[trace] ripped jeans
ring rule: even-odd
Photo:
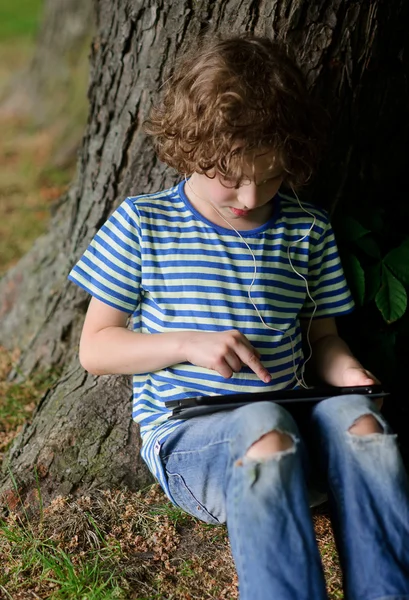
[[[363,396],[352,395],[330,398],[309,408],[308,421],[303,423],[304,434],[288,410],[274,403],[258,401],[235,410],[198,417],[184,422],[164,441],[160,453],[174,502],[187,512],[206,522],[215,524],[226,522],[238,577],[241,600],[319,600],[327,598],[324,576],[312,521],[309,500],[309,487],[314,476],[326,482],[332,522],[343,573],[345,600],[409,600],[409,483],[397,445],[397,440],[390,427],[372,401]],[[246,455],[251,446],[272,430],[288,434],[291,443],[288,448],[260,460]],[[383,432],[359,435],[348,430],[365,415],[373,415]]]

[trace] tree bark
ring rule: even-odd
[[[131,391],[129,379],[124,377],[94,377],[84,372],[78,364],[77,353],[79,335],[89,297],[66,279],[67,273],[112,211],[126,196],[152,192],[173,184],[178,177],[158,161],[142,130],[142,123],[149,110],[151,98],[164,80],[173,59],[190,46],[197,37],[210,30],[233,32],[253,31],[285,39],[293,48],[313,93],[320,95],[333,116],[332,143],[316,183],[309,192],[320,205],[339,202],[374,154],[374,147],[361,148],[357,142],[356,129],[361,126],[371,142],[380,143],[388,127],[388,111],[381,112],[378,105],[400,107],[403,100],[396,98],[396,80],[403,76],[400,71],[406,38],[407,2],[397,1],[352,2],[348,0],[322,0],[311,3],[306,0],[224,0],[218,3],[212,0],[159,2],[152,0],[97,0],[96,5],[97,33],[92,43],[89,97],[90,107],[88,124],[79,157],[77,177],[69,192],[55,208],[49,232],[38,240],[32,250],[0,281],[0,344],[24,348],[18,369],[23,373],[54,365],[64,366],[64,373],[59,383],[44,396],[32,419],[14,443],[3,469],[3,480],[0,489],[10,501],[13,496],[9,468],[17,480],[21,495],[33,499],[34,467],[38,470],[40,487],[45,502],[60,493],[84,492],[92,487],[123,486],[136,489],[151,479],[140,458],[137,426],[131,420]],[[370,130],[371,118],[378,122],[377,137]]]

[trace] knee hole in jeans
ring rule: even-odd
[[[292,448],[294,445],[292,438],[287,434],[275,430],[265,434],[258,440],[252,444],[246,453],[247,457],[256,459],[263,458],[267,458],[278,452],[281,452]]]
[[[383,433],[383,429],[378,421],[370,414],[360,416],[349,429],[348,431],[356,435],[367,435],[375,433]]]

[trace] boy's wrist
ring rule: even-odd
[[[316,359],[315,362],[317,373],[323,381],[332,385],[341,387],[348,385],[346,382],[348,378],[347,374],[349,370],[365,370],[360,362],[354,357],[345,341],[337,335],[331,335],[317,341],[313,348],[313,355]]]
[[[189,362],[190,348],[190,343],[192,339],[192,336],[196,336],[201,332],[193,331],[181,331],[176,333],[176,349],[175,347],[176,356],[178,359],[177,363]]]

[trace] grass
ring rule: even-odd
[[[115,571],[111,571],[101,555],[101,549],[97,552],[89,551],[86,561],[79,559],[71,559],[68,553],[32,526],[28,526],[21,519],[18,523],[15,518],[13,524],[0,523],[0,529],[2,540],[0,547],[0,553],[8,551],[8,557],[0,575],[0,589],[11,598],[24,591],[32,591],[36,594],[47,594],[51,592],[54,598],[80,598],[85,597],[89,600],[95,598],[124,598],[121,588],[116,583]]]
[[[110,598],[192,598],[237,597],[235,577],[227,544],[215,546],[213,541],[204,539],[207,530],[191,517],[182,532],[170,519],[161,515],[152,516],[152,507],[159,508],[168,502],[156,484],[139,493],[104,491],[93,493],[92,497],[72,498],[56,498],[49,507],[44,508],[41,516],[29,523],[24,516],[11,513],[0,522],[0,588],[14,599],[32,591],[41,598],[103,599]],[[213,571],[218,566],[223,567],[218,586],[221,596],[213,596],[217,574]],[[214,564],[205,570],[203,563],[211,558]],[[200,553],[191,559],[193,549],[200,546]],[[194,571],[197,577],[192,581]],[[225,569],[227,559],[229,569]]]
[[[0,407],[0,466],[5,454],[9,448],[13,440],[30,417],[37,403],[43,394],[52,384],[58,377],[58,372],[54,370],[34,374],[32,377],[19,384],[10,383],[6,381],[7,376],[10,371],[16,364],[19,354],[18,350],[11,352],[0,346],[0,396],[1,400]]]
[[[55,129],[29,131],[26,124],[9,120],[1,123],[2,133],[0,140],[0,160],[1,164],[0,175],[0,276],[25,253],[29,250],[35,239],[45,231],[49,222],[51,205],[67,188],[74,171],[75,165],[71,164],[64,170],[59,171],[57,177],[54,171],[47,166],[54,149]]]
[[[158,598],[164,600],[234,600],[238,598],[237,579],[232,559],[225,526],[209,527],[184,514],[183,524],[176,512],[167,513],[168,502],[158,485],[154,484],[139,492],[113,490],[97,491],[80,498],[58,497],[35,518],[28,522],[26,515],[12,512],[0,521],[0,588],[8,599],[38,598],[98,600],[114,599],[137,600]],[[323,556],[330,600],[343,598],[340,587],[334,583],[334,562],[326,566],[324,551]],[[327,537],[330,530],[323,514],[314,516],[316,531],[325,526]],[[216,528],[219,532],[218,539],[213,538]]]
[[[0,42],[11,39],[20,38],[32,38],[37,31],[41,14],[41,10],[45,0],[19,0],[18,4],[13,0],[2,0],[0,7]]]
[[[49,222],[51,205],[67,190],[75,171],[76,155],[75,150],[59,152],[64,139],[70,148],[75,146],[75,142],[80,140],[86,119],[87,106],[86,93],[88,63],[86,58],[72,70],[73,83],[64,94],[64,102],[56,111],[55,119],[46,126],[42,127],[36,126],[28,120],[0,113],[0,123],[2,134],[0,140],[0,276],[30,249],[35,239],[45,231]],[[12,12],[12,3],[8,0],[0,10],[0,89],[5,95],[15,74],[21,72],[33,53],[33,40],[29,38],[28,33],[19,22],[20,16],[16,17],[14,13],[20,15],[20,6]],[[2,13],[10,9],[14,17],[10,21],[14,35],[1,40],[1,28],[4,24],[1,18]],[[33,15],[35,6],[39,7],[41,2],[23,2],[32,7],[28,14]],[[25,30],[27,36],[18,37],[18,32]],[[62,91],[55,90],[55,95],[62,95]],[[60,155],[61,164],[54,164]]]

